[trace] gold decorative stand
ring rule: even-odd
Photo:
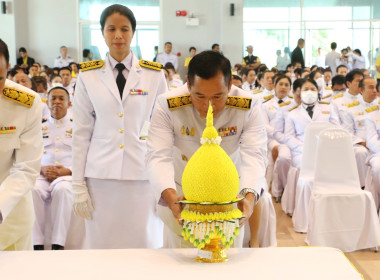
[[[217,263],[229,261],[226,255],[225,249],[221,243],[221,239],[219,238],[214,238],[216,239],[211,239],[210,243],[205,245],[205,247],[199,250],[197,256],[196,261],[202,263]]]

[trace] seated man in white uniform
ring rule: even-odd
[[[246,80],[242,86],[242,89],[248,92],[252,92],[250,93],[256,92],[258,93],[256,86],[255,88],[256,76],[256,71],[253,69],[245,69]]]
[[[291,109],[285,121],[285,131],[284,133],[288,139],[287,142],[292,154],[292,160],[293,164],[296,168],[300,168],[301,164],[305,130],[307,125],[312,122],[319,121],[329,122],[335,125],[339,125],[339,120],[336,112],[330,103],[322,102],[318,102],[318,86],[314,80],[306,79],[301,86],[301,104],[296,107]]]
[[[362,96],[360,93],[359,82],[363,79],[363,75],[360,71],[356,69],[351,71],[346,75],[345,80],[346,87],[348,88],[348,91],[342,94],[337,95],[333,97],[333,104],[339,114],[340,123],[347,129],[347,125],[346,123],[346,127],[344,123],[347,119],[351,119],[348,115],[348,105],[356,104],[362,102]],[[366,171],[367,169],[364,163],[367,157],[368,153],[366,148],[361,145],[355,145],[354,148],[355,154],[359,175],[360,183],[363,187],[365,184]],[[352,127],[347,130],[352,131]]]
[[[262,80],[262,89],[264,90],[256,92],[255,90],[254,94],[255,98],[259,99],[262,102],[269,99],[275,95],[274,89],[274,85],[273,81],[274,73],[275,72],[267,70],[263,73]]]
[[[151,184],[155,187],[158,201],[160,200],[158,209],[160,217],[165,221],[165,239],[167,247],[188,247],[192,245],[187,241],[183,241],[181,234],[181,228],[178,224],[181,217],[181,206],[177,203],[183,194],[181,184],[182,173],[188,161],[196,150],[201,146],[200,139],[205,126],[205,119],[210,101],[213,105],[214,119],[214,125],[222,139],[221,146],[231,158],[237,167],[239,173],[241,194],[247,198],[237,204],[246,218],[240,221],[243,225],[251,215],[254,207],[266,187],[265,175],[267,152],[267,137],[259,101],[252,98],[250,94],[234,86],[231,87],[231,66],[229,60],[219,53],[211,51],[205,51],[193,57],[189,65],[187,85],[162,95],[157,98],[150,125],[148,140],[147,167]]]
[[[364,77],[359,83],[359,89],[360,89],[362,98],[354,102],[347,105],[346,113],[342,115],[342,127],[351,133],[355,152],[358,170],[362,180],[360,185],[364,188],[365,179],[368,169],[366,164],[369,153],[366,143],[366,135],[365,120],[368,116],[367,111],[379,104],[379,98],[377,97],[376,82],[372,77]]]
[[[34,250],[44,250],[45,238],[45,225],[47,217],[46,208],[46,202],[51,199],[51,210],[50,217],[52,250],[60,250],[64,249],[66,238],[70,223],[72,211],[72,198],[71,172],[72,150],[72,122],[66,113],[69,106],[69,93],[64,87],[55,87],[50,90],[48,94],[48,105],[51,115],[48,119],[44,119],[42,125],[42,133],[44,148],[44,153],[42,157],[40,176],[37,179],[36,184],[32,191],[36,217],[36,221],[33,228],[34,246]]]

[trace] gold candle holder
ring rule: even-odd
[[[206,244],[204,248],[199,250],[196,259],[197,262],[204,263],[217,263],[229,261],[226,255],[225,249],[221,242],[221,238],[213,238],[215,239],[211,239],[210,243]]]

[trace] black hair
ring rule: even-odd
[[[266,65],[267,64],[260,64],[257,68],[259,72],[263,72],[267,70],[268,69]]]
[[[332,42],[331,45],[331,49],[334,50],[337,48],[337,43],[336,42]]]
[[[170,69],[174,70],[175,73],[175,68],[173,64],[171,62],[167,62],[164,67],[165,69],[169,70]]]
[[[311,83],[318,89],[318,87],[317,83],[313,80],[309,78],[305,79],[304,78],[300,86],[302,89],[302,87],[306,82],[310,82]]]
[[[314,76],[315,77],[317,73],[323,74],[322,71],[318,70],[315,70],[310,73],[310,78],[314,80]]]
[[[65,91],[66,92],[68,96],[68,100],[70,101],[70,95],[68,91],[63,87],[59,86],[51,88],[48,92],[48,97],[52,91],[56,89],[60,89]]]
[[[27,51],[25,47],[20,47],[19,50],[19,52],[23,52],[26,53]]]
[[[335,87],[333,86],[337,84],[341,85],[341,84],[345,85],[345,77],[342,75],[337,75],[333,77],[332,80],[332,87]]]
[[[359,88],[364,89],[365,86],[364,81],[367,79],[375,80],[371,77],[366,76],[365,78],[364,76],[364,78],[360,80],[359,84]]]
[[[357,52],[361,57],[361,53],[360,49],[356,49],[352,52]]]
[[[289,67],[295,66],[292,64],[288,64],[286,67],[287,70]]]
[[[303,79],[299,78],[299,79],[294,80],[293,85],[293,87],[292,87],[295,92],[298,88],[301,88],[303,84],[305,79]]]
[[[78,64],[75,62],[71,62],[70,61],[69,66],[71,69],[71,65],[75,64],[75,66],[76,64],[78,68]]]
[[[256,81],[255,82],[255,86],[256,88],[259,87],[260,83],[259,85],[259,81],[263,78],[263,72],[259,72],[257,75]]]
[[[9,60],[9,52],[7,44],[2,40],[0,38],[0,56],[4,56],[4,57],[6,61],[7,68],[8,68]]]
[[[364,77],[363,73],[359,70],[357,69],[355,69],[351,71],[346,75],[345,80],[345,84],[347,88],[347,82],[352,82],[354,80],[355,76],[355,75],[359,75],[363,78]]]
[[[278,76],[274,77],[274,83],[276,86],[278,82],[283,79],[287,79],[289,82],[291,88],[292,83],[290,77],[289,77],[285,75],[276,75]]]
[[[191,50],[195,50],[196,52],[196,48],[192,46],[192,47],[189,48],[189,52],[191,52]]]
[[[244,69],[244,73],[247,77],[250,71],[254,71],[256,76],[256,70],[251,68],[246,68]]]
[[[67,70],[71,73],[72,72],[70,67],[63,67],[59,69],[59,74],[62,72],[60,71]]]
[[[342,64],[338,66],[337,65],[336,72],[339,72],[339,69],[345,67],[347,69],[348,69],[347,66],[346,66]]]
[[[232,77],[234,80],[238,80],[242,82],[242,78],[240,76],[236,75],[232,75]]]
[[[87,57],[90,53],[90,50],[88,49],[83,49],[83,54],[82,55],[83,57]]]
[[[36,85],[38,84],[42,84],[45,90],[47,89],[47,81],[45,77],[39,76],[34,76],[36,77],[32,77],[31,79]]]
[[[53,78],[60,77],[60,78],[62,77],[56,74],[52,74],[50,78],[50,82],[51,82],[55,79]]]
[[[136,28],[136,20],[134,15],[132,11],[127,7],[123,5],[118,4],[114,4],[114,5],[109,6],[103,10],[102,15],[101,13],[100,20],[101,30],[103,33],[104,29],[105,23],[108,17],[115,13],[119,13],[119,14],[124,16],[127,17],[130,22],[131,23],[133,32],[135,32]]]
[[[298,39],[297,45],[299,45],[299,44],[304,42],[306,41],[302,38]]]
[[[211,48],[212,49],[213,49],[218,46],[220,45],[216,43],[214,43]]]
[[[164,46],[168,44],[172,45],[172,43],[168,41],[169,42],[165,42]]]
[[[330,67],[327,67],[327,68],[323,70],[323,74],[327,72],[331,72],[332,74],[332,71]]]
[[[188,71],[188,79],[190,88],[194,84],[194,80],[195,76],[197,76],[203,79],[209,79],[216,76],[219,72],[223,73],[225,83],[229,88],[231,81],[231,65],[228,59],[218,52],[212,51],[203,51],[192,58],[189,64]]]

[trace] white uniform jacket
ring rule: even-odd
[[[313,109],[313,116],[311,119],[303,104],[300,105],[291,111],[288,115],[285,122],[285,132],[284,134],[288,137],[287,144],[293,153],[302,153],[304,140],[304,135],[306,127],[309,123],[317,121],[322,121],[329,122],[335,125],[339,126],[339,122],[338,117],[334,109],[331,104],[326,104],[316,103]]]
[[[366,144],[372,155],[380,155],[380,110],[378,109],[373,111],[368,114],[368,118],[365,120],[366,130]]]
[[[138,59],[133,55],[131,68],[124,88],[122,100],[107,56],[104,62],[104,66],[96,69],[84,71],[80,73],[77,81],[73,109],[73,180],[82,180],[86,177],[101,179],[132,180],[148,180],[145,165],[146,141],[142,134],[144,128],[149,122],[157,95],[167,91],[167,85],[163,72],[140,66]]]
[[[42,153],[41,118],[42,114],[41,100],[38,94],[27,88],[6,79],[4,91],[0,95],[0,211],[1,215],[0,220],[0,251],[8,247],[30,231],[31,232],[34,221],[34,215],[31,191],[35,184],[35,181],[40,172],[40,164]],[[10,88],[24,92],[22,93],[10,92]],[[8,98],[5,96],[13,96]]]
[[[284,106],[280,107],[280,109],[276,111],[276,115],[274,119],[271,122],[274,131],[273,134],[274,139],[280,143],[281,144],[286,144],[288,138],[287,137],[284,133],[285,129],[285,122],[286,118],[289,113],[289,109],[290,110],[299,105],[293,100],[295,99],[291,99],[291,104]]]
[[[206,124],[189,100],[189,93],[187,85],[158,97],[153,114],[149,132],[148,143],[147,166],[150,180],[157,192],[157,198],[161,198],[161,193],[168,188],[176,189],[176,184],[181,185],[182,174],[187,162],[200,146],[200,139]],[[267,137],[261,111],[261,104],[248,93],[232,85],[229,95],[231,100],[244,99],[244,104],[248,105],[245,110],[240,108],[226,106],[214,120],[214,125],[222,139],[221,146],[231,158],[237,167],[240,177],[240,188],[253,188],[260,194],[262,189],[266,189],[265,173],[267,162]],[[175,104],[187,104],[187,106],[179,106]],[[176,192],[181,195],[181,189]]]
[[[368,103],[363,100],[357,101],[347,105],[346,114],[342,114],[342,127],[352,134],[353,144],[357,144],[365,141],[366,137],[366,133],[365,120],[369,116],[366,110],[378,105],[379,105],[379,98],[375,98],[374,102]]]
[[[362,102],[362,96],[361,94],[353,95],[347,91],[343,93],[336,95],[332,98],[332,104],[339,116],[339,120],[341,124],[346,117],[347,111],[347,105],[357,101]]]

